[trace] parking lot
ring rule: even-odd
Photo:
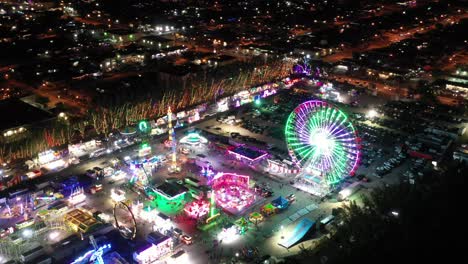
[[[177,162],[182,166],[181,173],[169,173],[171,147],[165,144],[165,135],[147,141],[152,153],[141,159],[142,144],[114,150],[110,153],[99,149],[92,154],[90,159],[83,159],[81,163],[57,173],[41,176],[58,182],[72,175],[78,175],[92,181],[85,189],[87,198],[84,206],[92,212],[100,211],[106,222],[113,224],[113,202],[111,196],[113,192],[124,193],[125,199],[136,204],[149,205],[144,189],[132,187],[129,181],[134,161],[154,164],[145,172],[151,185],[156,186],[167,181],[182,184],[187,177],[192,177],[204,185],[208,180],[202,171],[208,168],[214,172],[234,173],[249,176],[258,198],[252,206],[241,211],[239,215],[223,214],[223,223],[232,224],[241,217],[249,218],[251,213],[261,212],[264,206],[281,196],[292,202],[288,208],[271,214],[264,214],[263,220],[251,227],[247,233],[231,243],[220,243],[217,237],[222,225],[202,233],[196,226],[194,220],[186,221],[177,213],[169,215],[181,234],[174,236],[178,249],[182,248],[198,263],[218,263],[223,259],[238,255],[246,259],[266,255],[285,256],[300,251],[299,244],[287,250],[277,245],[298,221],[307,218],[319,221],[331,214],[333,209],[350,200],[360,202],[361,194],[368,194],[376,187],[396,183],[401,179],[413,182],[415,178],[423,175],[425,168],[432,166],[421,153],[428,150],[435,156],[446,150],[446,139],[435,141],[425,127],[431,124],[427,116],[416,116],[421,122],[417,124],[405,115],[405,111],[412,108],[406,104],[390,104],[378,107],[371,103],[353,106],[336,103],[351,119],[361,141],[361,164],[354,177],[346,178],[333,193],[321,199],[290,185],[295,174],[269,173],[268,162],[250,163],[241,160],[227,151],[216,147],[218,143],[231,147],[243,144],[268,153],[268,157],[284,163],[290,159],[284,137],[284,125],[290,113],[299,103],[316,98],[309,94],[296,94],[288,90],[282,94],[234,110],[200,122],[192,127],[176,130],[176,138],[180,139],[190,131],[194,131],[207,138],[208,142],[201,144],[178,144]],[[137,240],[143,240],[154,230],[154,226],[137,216],[138,227]],[[338,192],[357,182],[360,188],[344,201],[337,199]],[[372,96],[358,93],[353,100],[360,102],[372,102]],[[463,126],[463,120],[454,119],[447,122],[454,127]],[[318,233],[305,245],[312,245],[322,234]],[[398,125],[395,119],[407,119]],[[180,241],[194,241],[184,245]],[[424,142],[418,139],[428,137]],[[443,147],[437,148],[437,143]]]

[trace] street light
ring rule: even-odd
[[[58,117],[61,119],[66,120],[68,119],[68,117],[64,112],[60,112],[62,113],[59,113]]]
[[[58,231],[54,231],[50,233],[49,234],[49,238],[50,240],[54,240],[58,238],[59,234],[59,233]]]

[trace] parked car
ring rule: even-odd
[[[173,230],[173,234],[178,238],[180,238],[183,233],[183,232],[182,230],[178,228],[174,228]]]
[[[285,198],[290,202],[292,202],[296,200],[296,198],[294,194],[290,194]]]
[[[97,193],[98,192],[102,191],[102,185],[100,184],[97,184],[93,185],[90,189],[90,193],[93,194]]]
[[[191,245],[193,242],[192,237],[189,236],[185,234],[184,234],[180,236],[181,242],[187,245]]]

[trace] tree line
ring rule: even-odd
[[[87,115],[83,118],[69,120],[65,126],[62,121],[53,122],[49,126],[31,129],[23,139],[12,142],[0,142],[0,163],[30,158],[45,150],[63,145],[77,139],[85,139],[97,135],[107,135],[115,130],[134,125],[141,119],[153,119],[164,116],[169,106],[176,111],[195,106],[207,102],[212,102],[217,98],[234,94],[252,86],[276,80],[288,76],[292,67],[292,62],[281,59],[273,59],[266,62],[254,61],[247,65],[243,65],[243,69],[239,68],[227,70],[220,69],[204,74],[198,74],[188,78],[186,83],[178,89],[166,89],[157,97],[147,97],[146,99],[136,100],[119,104],[112,104],[104,106],[97,104],[89,109]]]
[[[370,195],[364,197],[362,205],[352,202],[343,206],[337,211],[338,219],[335,223],[336,230],[329,240],[327,239],[314,249],[303,249],[299,255],[285,259],[287,263],[307,263],[312,259],[324,263],[388,263],[431,263],[437,260],[459,256],[462,252],[462,244],[458,243],[456,238],[463,227],[461,213],[456,206],[462,199],[465,187],[465,177],[468,173],[466,164],[453,162],[436,170],[426,171],[426,175],[416,180],[415,185],[403,180],[398,184],[379,188],[372,191]]]

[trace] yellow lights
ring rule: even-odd
[[[112,200],[118,203],[123,201],[127,198],[125,196],[125,192],[121,190],[117,190],[113,189],[111,190],[111,194],[110,196]]]
[[[366,114],[366,117],[370,118],[374,118],[379,116],[378,112],[374,109],[370,109]]]
[[[27,130],[23,127],[20,127],[20,128],[9,130],[3,133],[4,138],[5,137],[8,137],[21,133],[25,132]]]
[[[68,116],[63,112],[59,113],[58,117],[61,119],[66,120],[68,120]]]

